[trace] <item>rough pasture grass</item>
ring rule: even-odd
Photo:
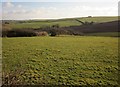
[[[23,38],[3,38],[3,83],[8,84],[37,84],[44,85],[42,84],[49,85],[89,85],[93,86],[98,85],[104,85],[108,86],[113,85],[117,85],[118,75],[118,38],[106,37],[82,37],[78,36],[78,37],[71,36],[65,37],[33,37],[27,38],[29,37]]]
[[[12,28],[16,29],[20,29],[25,28],[23,29],[28,28],[42,28],[46,26],[51,26],[57,24],[59,24],[60,27],[66,27],[71,26],[80,25],[80,23],[74,20],[67,20],[69,21],[65,20],[63,21],[49,21],[51,22],[47,21],[43,21],[35,22],[34,21],[30,23],[21,23],[23,24],[19,23],[15,24],[16,23],[11,24],[12,26]]]

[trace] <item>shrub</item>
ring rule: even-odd
[[[73,35],[84,36],[84,33],[80,32],[73,32]]]
[[[54,28],[55,29],[61,27],[57,24],[53,25],[52,24],[52,28]]]
[[[9,30],[2,30],[2,35],[0,36],[4,37],[7,37],[8,31]]]
[[[47,32],[43,31],[39,32],[36,32],[36,35],[39,36],[47,36],[49,34]]]
[[[50,30],[50,36],[56,36],[57,35],[57,31],[56,33],[55,29],[51,29],[53,30]]]
[[[9,24],[9,22],[5,22],[5,24]]]
[[[26,30],[22,29],[16,29],[8,30],[4,29],[6,30],[2,30],[2,37],[26,37],[39,36],[47,36],[49,34],[45,31],[40,31],[29,29],[24,29]]]
[[[18,29],[15,29],[11,30],[3,30],[2,33],[2,37],[27,37],[36,36],[36,33],[32,30],[28,30]]]
[[[91,18],[93,16],[88,16],[88,18]]]

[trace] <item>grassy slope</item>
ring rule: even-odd
[[[60,85],[60,84],[81,85],[97,85],[95,84],[104,85],[113,85],[117,84],[117,80],[118,60],[118,38],[106,37],[73,37],[69,36],[71,37],[40,37],[20,38],[3,38],[3,75],[7,77],[6,81],[9,80],[14,83],[11,84],[19,83],[24,82],[21,84],[48,84],[52,85],[55,84]]]
[[[19,24],[21,23],[14,23],[16,24],[13,23],[11,27],[16,29],[19,28],[19,29],[22,28],[38,28],[46,26],[50,26],[56,24],[58,24],[62,27],[68,26],[66,27],[70,26],[74,26],[79,25],[81,24],[74,19],[76,19],[80,20],[84,22],[87,21],[87,22],[91,22],[92,21],[96,23],[105,22],[117,20],[119,19],[116,17],[95,17],[89,18],[85,17],[83,18],[74,18],[64,19],[56,20],[52,20],[38,21],[40,20],[34,21],[36,20],[32,21],[28,21],[32,23],[25,23]]]

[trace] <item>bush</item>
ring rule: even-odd
[[[56,33],[55,29],[51,29],[53,30],[50,30],[50,36],[56,36],[57,35],[57,31]]]
[[[52,24],[52,28],[56,28],[54,29],[59,28],[61,27],[57,24],[53,25]]]
[[[84,33],[80,32],[73,32],[73,35],[84,36]]]
[[[18,29],[15,29],[11,30],[3,30],[2,33],[2,37],[26,37],[37,36],[35,32],[32,30],[28,30]]]
[[[9,22],[5,22],[5,24],[9,24]]]
[[[24,29],[26,30],[22,29],[18,29],[8,30],[4,29],[6,30],[2,30],[2,37],[26,37],[39,36],[47,36],[49,34],[45,31],[40,31],[29,29]]]
[[[47,32],[43,31],[39,32],[36,32],[36,35],[39,36],[47,36],[49,34]]]

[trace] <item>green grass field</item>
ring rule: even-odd
[[[52,20],[29,20],[24,22],[26,23],[18,23],[14,22],[10,24],[12,25],[10,27],[13,29],[18,29],[33,28],[40,28],[48,26],[51,26],[57,24],[61,27],[62,27],[77,26],[82,24],[78,22],[74,19],[82,20],[80,21],[86,22],[84,21],[91,22],[92,21],[96,23],[106,22],[118,20],[118,17],[113,17],[115,16],[111,17],[93,17],[87,18],[89,17],[77,18],[70,18],[66,19]]]
[[[34,37],[14,38],[3,38],[3,52],[2,50],[3,56],[3,83],[6,84],[29,84],[50,85],[87,85],[91,86],[100,85],[102,86],[105,85],[109,87],[113,85],[119,85],[117,84],[118,76],[118,38],[110,37],[101,37],[73,36],[51,37],[47,36],[49,37]]]

